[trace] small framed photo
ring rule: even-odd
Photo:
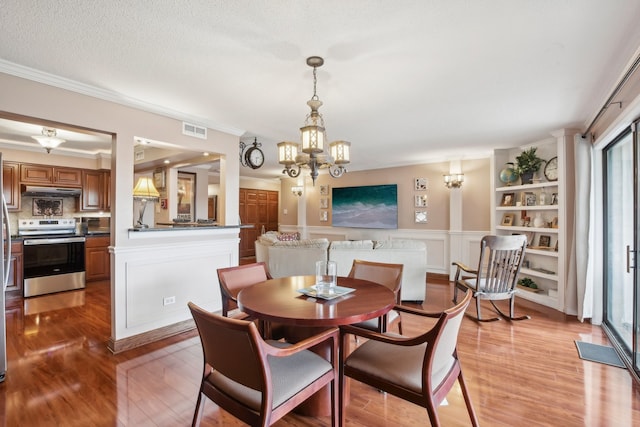
[[[320,211],[319,214],[319,218],[321,222],[325,222],[328,221],[328,211]]]
[[[415,198],[415,207],[419,208],[422,207],[427,207],[428,205],[428,197],[425,193],[425,195],[416,195]]]
[[[323,209],[328,209],[328,205],[329,205],[327,196],[320,199],[320,208]]]
[[[329,194],[329,185],[320,185],[320,195],[323,196],[328,196]]]
[[[535,206],[536,204],[536,194],[532,192],[526,192],[525,195],[525,202],[526,200],[525,206]]]
[[[428,179],[426,178],[415,178],[415,190],[418,191],[423,191],[428,190]]]
[[[552,193],[550,203],[552,205],[557,205],[558,203],[558,197],[557,193]]]
[[[529,216],[524,216],[522,219],[522,226],[525,227],[530,227],[531,225],[531,217]]]
[[[558,217],[554,217],[551,222],[551,228],[553,228],[557,229],[558,227]]]
[[[427,223],[427,211],[415,211],[415,223]]]
[[[543,247],[550,247],[551,237],[552,236],[546,235],[541,235],[539,238],[539,242],[538,246]]]
[[[529,247],[533,245],[535,234],[534,232],[523,232],[525,233],[521,233],[526,236],[527,240],[527,247]]]
[[[502,196],[501,204],[499,205],[504,206],[514,206],[515,204],[515,193],[504,193]]]
[[[157,190],[164,190],[166,186],[165,180],[166,178],[165,170],[163,169],[156,169],[153,174],[154,187],[155,186]]]
[[[515,217],[515,215],[510,213],[505,213],[503,216],[501,224],[503,226],[513,226]]]

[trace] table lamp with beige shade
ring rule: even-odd
[[[143,218],[147,202],[149,201],[154,202],[158,200],[160,196],[159,192],[154,186],[152,178],[148,177],[140,177],[137,182],[134,188],[133,195],[134,200],[141,200],[141,205],[139,215],[135,228],[148,228],[148,225],[143,223]]]

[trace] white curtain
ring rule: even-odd
[[[595,251],[594,234],[595,230],[594,221],[595,205],[594,200],[595,188],[593,152],[593,146],[590,138],[583,139],[580,135],[574,135],[575,153],[575,198],[574,225],[568,276],[567,290],[574,289],[576,293],[578,317],[580,321],[594,317],[594,287],[595,283],[594,264]],[[575,295],[567,295],[568,299]]]

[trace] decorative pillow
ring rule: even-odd
[[[277,234],[271,234],[267,233],[258,237],[258,239],[261,243],[269,245],[274,243],[278,241],[278,239]]]
[[[291,233],[283,233],[279,234],[277,238],[278,238],[279,241],[296,241],[300,240],[300,233],[298,232],[295,232]]]

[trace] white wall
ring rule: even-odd
[[[164,232],[130,232],[135,222],[132,192],[134,184],[134,137],[141,137],[158,141],[168,141],[193,151],[204,150],[222,155],[219,206],[219,224],[238,225],[238,212],[239,164],[237,160],[239,136],[209,128],[207,141],[182,135],[182,121],[95,97],[81,94],[75,91],[91,92],[89,88],[75,86],[74,92],[54,86],[64,87],[65,81],[57,82],[51,75],[44,79],[50,84],[44,84],[0,72],[0,111],[111,133],[115,135],[112,151],[111,166],[112,222],[111,251],[112,324],[111,339],[115,341],[191,318],[185,301],[181,298],[169,308],[163,305],[163,297],[170,293],[200,300],[210,309],[220,309],[220,302],[214,295],[204,296],[203,290],[217,289],[216,275],[210,273],[214,267],[236,265],[238,261],[238,228],[227,230],[221,235],[209,234],[203,237],[175,233],[170,237]],[[158,276],[160,268],[175,274]],[[206,201],[206,180],[201,189]],[[198,241],[206,236],[207,242]]]

